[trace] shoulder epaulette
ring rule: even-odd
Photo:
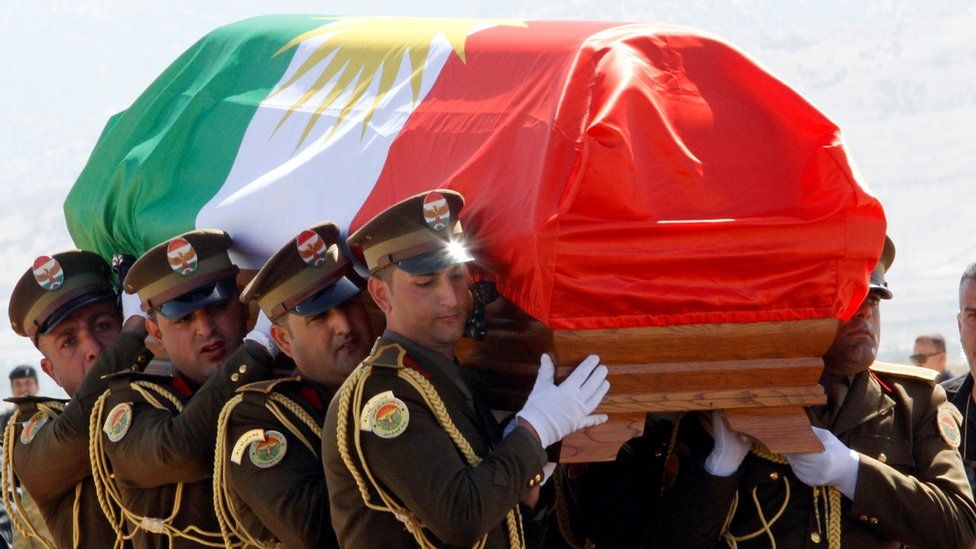
[[[400,345],[396,343],[386,343],[381,345],[379,341],[374,347],[369,357],[364,360],[364,363],[371,366],[394,369],[401,369],[405,367],[404,360],[406,356],[406,350]]]
[[[140,372],[129,370],[123,370],[116,372],[110,373],[102,376],[102,379],[110,381],[122,379],[139,380],[147,380],[155,382],[166,382],[172,379],[173,375],[145,372]]]
[[[301,384],[301,380],[294,377],[281,378],[268,380],[264,380],[250,383],[237,388],[237,393],[243,393],[252,392],[266,394],[272,393],[284,385],[297,384]]]
[[[892,376],[896,377],[913,379],[929,383],[934,384],[940,374],[932,369],[906,365],[876,361],[868,368],[873,372]]]
[[[67,399],[63,399],[50,397],[46,397],[34,395],[27,395],[19,397],[9,397],[3,400],[14,404],[22,411],[35,409],[38,404],[44,404],[49,402],[53,402],[59,404],[65,405],[70,401]]]

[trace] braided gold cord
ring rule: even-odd
[[[365,383],[373,367],[363,362],[345,381],[338,392],[337,444],[341,458],[357,485],[367,508],[392,514],[403,523],[421,548],[434,547],[423,531],[424,527],[410,511],[402,506],[380,486],[367,466],[362,451],[359,425],[363,391]],[[446,433],[471,467],[477,466],[482,461],[454,424],[442,400],[427,379],[411,369],[402,368],[397,371],[398,377],[406,381],[415,388]],[[510,548],[522,549],[524,536],[518,505],[506,515],[506,526]],[[348,433],[350,414],[353,428],[353,442],[362,472],[354,460],[349,449]],[[369,488],[363,475],[367,478],[383,504],[377,505],[371,501]],[[474,547],[479,548],[487,544],[487,532]]]
[[[570,503],[566,494],[567,470],[566,465],[558,464],[554,472],[552,480],[555,490],[555,512],[557,521],[557,525],[564,541],[573,549],[591,549],[596,546],[584,535],[584,539],[581,543],[573,531],[571,522],[569,507]]]
[[[743,536],[734,536],[729,530],[733,517],[737,510],[738,502],[738,491],[735,496],[723,529],[723,537],[729,546],[733,548],[737,546],[736,542],[748,540],[765,533],[770,537],[771,543],[775,548],[775,540],[772,535],[771,528],[782,515],[788,505],[790,497],[790,486],[788,480],[785,476],[783,480],[786,487],[786,495],[782,506],[767,523],[754,488],[752,498],[764,528]],[[842,507],[841,494],[836,487],[813,487],[814,508],[818,514],[817,523],[819,524],[818,490],[825,490],[827,494],[826,511],[828,549],[841,549],[841,527]],[[755,441],[750,452],[760,458],[783,466],[789,463],[785,456],[771,451],[759,441]],[[700,415],[701,422],[710,435],[713,435],[710,422],[706,421],[704,415]]]
[[[105,401],[112,391],[106,391],[96,400],[89,426],[89,452],[97,497],[100,507],[116,533],[115,547],[122,547],[125,541],[133,538],[140,530],[165,536],[171,545],[174,537],[181,537],[207,547],[225,547],[222,533],[205,531],[192,524],[181,530],[172,524],[179,512],[182,502],[184,482],[176,483],[173,507],[169,516],[165,518],[145,517],[136,514],[124,505],[120,492],[113,478],[104,447],[104,441],[100,431],[103,419]],[[178,414],[183,410],[183,405],[176,396],[160,385],[146,381],[135,381],[130,384],[130,388],[141,396],[148,403],[157,409],[173,411],[159,400],[157,396],[169,402]],[[126,521],[132,524],[133,530],[126,535],[122,528]]]
[[[15,474],[13,460],[14,445],[16,441],[16,425],[20,414],[19,409],[14,411],[4,431],[3,437],[2,464],[0,468],[0,489],[2,489],[2,500],[15,527],[25,539],[36,539],[48,549],[54,549],[53,542],[42,536],[26,514],[22,510],[22,505],[14,483]]]
[[[227,425],[228,419],[233,410],[243,399],[243,395],[238,394],[228,401],[223,408],[218,418],[213,481],[214,509],[225,546],[229,547],[233,545],[233,537],[242,541],[245,546],[258,545],[258,540],[254,539],[246,529],[241,526],[238,514],[226,484],[226,463]]]

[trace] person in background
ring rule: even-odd
[[[913,364],[919,367],[924,367],[937,371],[939,375],[937,382],[945,381],[948,377],[946,370],[946,362],[947,362],[945,338],[940,334],[936,333],[919,335],[914,342],[913,354],[909,357]]]
[[[972,263],[964,271],[960,279],[959,292],[959,310],[957,320],[961,345],[970,370],[964,374],[943,382],[942,386],[946,391],[949,400],[959,411],[962,417],[962,440],[959,448],[971,487],[976,491],[976,407],[973,375],[976,370],[976,263]]]

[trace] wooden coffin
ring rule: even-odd
[[[483,342],[464,338],[457,351],[474,388],[485,395],[494,410],[519,410],[534,382],[541,353],[550,352],[557,365],[557,381],[566,377],[588,354],[598,354],[609,369],[610,392],[597,411],[609,415],[607,423],[570,435],[557,450],[560,462],[612,461],[624,442],[642,433],[646,414],[654,412],[676,412],[723,409],[731,428],[756,438],[774,452],[823,450],[821,443],[813,434],[803,407],[826,403],[824,392],[818,382],[823,366],[821,358],[833,340],[837,327],[837,319],[741,324],[714,324],[579,331],[551,330],[502,297],[487,306],[487,333]]]

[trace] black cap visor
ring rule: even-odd
[[[447,268],[456,264],[466,263],[474,260],[474,258],[461,243],[447,243],[444,247],[436,250],[405,259],[394,263],[397,267],[411,274],[418,275],[430,274]]]
[[[886,286],[873,281],[869,284],[869,293],[873,292],[879,295],[882,299],[889,300],[893,298],[893,292]]]
[[[339,278],[336,282],[317,292],[294,307],[289,311],[300,316],[316,316],[334,307],[341,305],[359,294],[364,290],[364,285],[355,283],[348,274]]]
[[[107,288],[102,290],[87,293],[70,300],[59,308],[49,316],[42,327],[37,331],[37,336],[44,335],[48,333],[55,328],[70,315],[81,308],[92,303],[104,300],[114,300],[118,297],[115,292]]]
[[[227,278],[199,287],[162,304],[155,309],[166,318],[172,320],[181,318],[207,305],[232,298],[236,295],[236,285],[234,279]]]

